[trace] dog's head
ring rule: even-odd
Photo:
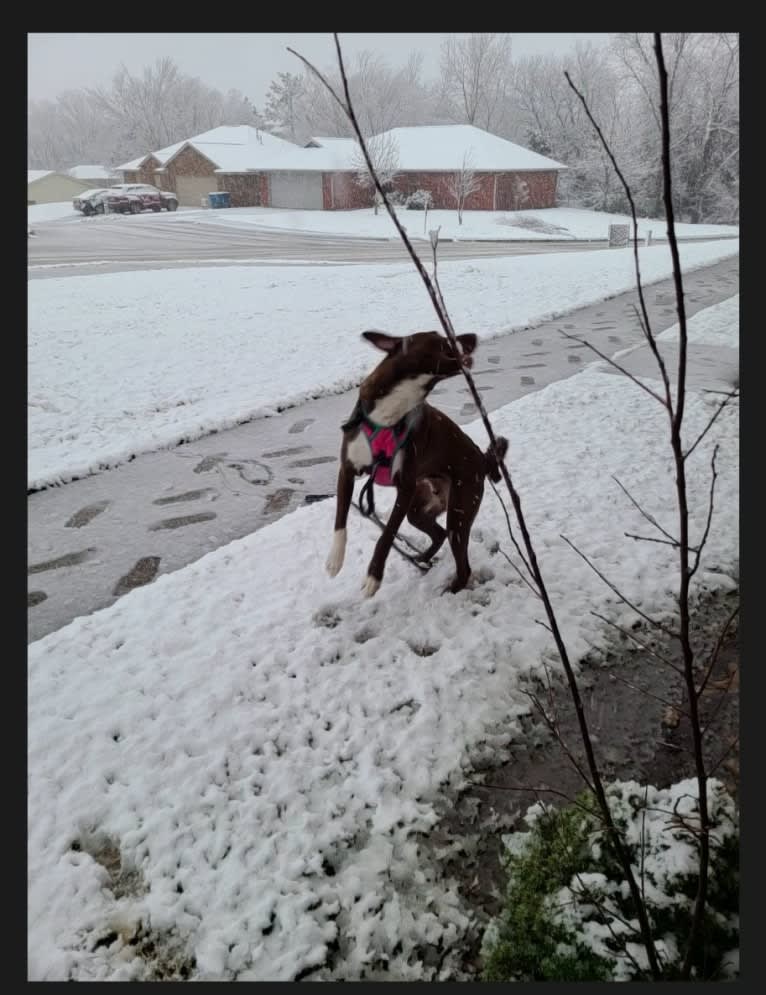
[[[375,331],[364,331],[362,337],[387,354],[375,370],[376,375],[385,374],[395,380],[428,377],[427,387],[428,391],[440,381],[458,375],[463,367],[471,368],[473,361],[473,353],[477,345],[477,336],[473,334],[457,335],[458,351],[454,349],[446,337],[435,331],[421,332],[401,337]]]

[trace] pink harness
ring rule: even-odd
[[[409,412],[395,426],[385,426],[376,424],[367,417],[360,402],[358,400],[351,417],[342,426],[343,430],[347,431],[358,425],[368,442],[371,456],[370,474],[359,495],[359,510],[364,517],[369,517],[375,513],[374,494],[374,483],[384,486],[394,486],[393,467],[395,456],[406,444],[413,427],[418,421],[421,411],[419,406]]]
[[[367,438],[370,448],[372,459],[372,467],[370,473],[370,479],[372,483],[377,483],[382,486],[393,486],[392,474],[394,457],[398,451],[405,443],[409,434],[409,427],[403,421],[394,426],[377,426],[365,419],[361,424],[361,430]]]

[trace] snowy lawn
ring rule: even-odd
[[[346,389],[358,382],[371,366],[370,349],[358,336],[367,327],[402,333],[435,327],[435,315],[411,264],[349,266],[240,267],[150,271],[35,280],[28,283],[28,486],[34,488],[66,481],[127,460],[135,454],[171,446],[317,396]],[[634,287],[632,253],[603,249],[595,252],[538,255],[442,263],[441,283],[457,327],[487,338],[540,322]],[[689,269],[738,253],[738,240],[680,246],[683,265]],[[640,249],[642,274],[647,283],[671,274],[670,254],[666,245]]]
[[[416,239],[428,239],[428,230],[441,226],[440,237],[450,239],[532,240],[539,239],[607,239],[609,224],[630,224],[632,233],[632,220],[628,216],[564,207],[503,212],[465,211],[463,217],[463,225],[459,225],[456,210],[429,210],[425,230],[423,212],[399,208],[397,212],[409,235]],[[384,209],[376,216],[372,208],[349,211],[309,211],[254,207],[207,211],[185,212],[184,220],[246,227],[253,225],[257,227],[359,237],[398,238],[397,231]],[[679,238],[740,234],[737,226],[680,223],[675,226]],[[650,229],[655,238],[666,238],[665,220],[639,219],[639,234],[643,239]]]
[[[28,224],[33,225],[37,223],[68,218],[83,217],[72,206],[72,200],[62,202],[58,202],[28,206]]]
[[[520,730],[518,717],[530,708],[523,686],[542,675],[544,658],[557,667],[539,603],[497,549],[513,555],[496,498],[488,487],[470,544],[476,586],[455,596],[440,594],[454,569],[447,552],[424,577],[392,551],[381,590],[365,602],[359,590],[378,531],[352,511],[346,565],[334,582],[322,570],[332,532],[333,502],[314,504],[129,594],[107,609],[79,620],[29,646],[28,944],[30,980],[165,977],[180,964],[199,979],[287,980],[328,962],[316,977],[427,979],[418,949],[448,948],[467,925],[453,886],[435,876],[418,836],[435,824],[437,802],[478,757],[495,757]],[[647,614],[672,612],[678,556],[666,545],[625,540],[623,531],[646,532],[646,523],[610,478],[613,473],[666,529],[675,529],[675,500],[665,412],[632,382],[588,369],[496,412],[492,423],[511,440],[509,461],[570,652],[576,661],[609,638],[591,608],[629,626],[633,616],[558,536],[568,535]],[[726,408],[688,462],[693,543],[705,527],[711,448],[721,442],[711,535],[694,585],[730,585],[738,550],[738,412]],[[684,437],[690,442],[707,422],[718,399],[688,396]],[[483,429],[477,422],[469,432],[484,447]],[[391,495],[378,491],[384,513]]]

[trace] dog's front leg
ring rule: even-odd
[[[415,492],[415,479],[400,482],[397,487],[397,499],[381,535],[377,542],[369,565],[366,579],[363,585],[363,590],[366,597],[371,597],[376,593],[381,583],[387,557],[397,533],[412,503]]]
[[[355,474],[353,466],[345,458],[345,452],[342,452],[337,484],[335,527],[332,546],[325,565],[327,573],[332,577],[336,576],[341,569],[344,561],[346,545],[346,530],[348,514],[353,494]]]

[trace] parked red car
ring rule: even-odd
[[[136,213],[143,210],[151,210],[158,212],[164,208],[170,211],[175,211],[178,206],[178,200],[174,193],[162,191],[150,185],[144,184],[117,184],[112,190],[125,194],[131,199],[131,212]]]
[[[158,212],[164,208],[174,212],[178,206],[177,197],[173,193],[162,191],[149,185],[139,184],[120,184],[110,188],[96,188],[85,191],[73,199],[73,208],[87,216],[108,213],[139,213],[146,210]]]

